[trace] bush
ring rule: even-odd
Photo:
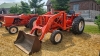
[[[69,0],[51,0],[52,6],[53,9],[54,7],[54,10],[62,11],[66,11],[66,13],[69,9],[69,5],[67,4],[69,4]]]
[[[100,15],[98,16],[96,16],[95,19],[95,24],[97,24],[100,31]]]

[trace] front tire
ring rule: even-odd
[[[38,29],[37,28],[34,32],[34,35],[39,36],[43,35],[42,34],[42,31]]]
[[[18,32],[18,27],[14,26],[11,26],[11,28],[10,26],[8,30],[10,34],[14,34]]]
[[[0,27],[2,27],[2,22],[0,22]]]
[[[72,28],[72,32],[75,34],[82,34],[84,29],[85,25],[84,19],[80,16],[76,17],[73,21]]]
[[[61,42],[62,40],[62,36],[63,38],[61,31],[59,30],[55,30],[51,35],[50,40],[52,44],[57,44]]]

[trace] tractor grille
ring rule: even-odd
[[[46,17],[42,17],[41,16],[40,23],[41,21],[40,26],[42,26],[43,28],[44,24],[45,26],[48,20]]]

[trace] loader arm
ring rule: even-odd
[[[48,20],[46,24],[47,25],[45,25],[42,27],[38,25],[38,21],[40,18],[39,16],[38,18],[35,25],[34,26],[31,31],[30,34],[34,34],[33,33],[36,29],[40,29],[42,32],[42,34],[39,38],[39,40],[42,40],[44,36],[47,32],[50,32],[50,28],[55,19],[59,17],[60,16],[64,17],[63,18],[62,20],[66,22],[62,22],[65,23],[67,22],[65,20],[67,19],[64,18],[66,15],[64,11],[62,11],[57,14],[51,16]],[[64,23],[63,26],[65,26],[65,27],[64,27],[60,27],[63,28],[65,31],[66,27],[66,23],[65,25]],[[61,26],[59,24],[55,26]],[[46,16],[46,15],[45,14],[45,16]]]

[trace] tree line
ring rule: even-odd
[[[42,0],[29,0],[29,4],[23,1],[21,1],[21,6],[20,6],[16,4],[16,6],[12,6],[10,9],[10,13],[14,13],[15,15],[15,13],[19,14],[24,13],[31,13],[38,14],[42,14],[46,12],[43,8],[44,4],[44,3],[45,2],[41,3]],[[54,8],[54,10],[61,10],[68,11],[69,5],[68,7],[69,0],[51,0],[52,8]],[[33,9],[33,11],[29,10],[32,9]]]
[[[42,7],[44,6],[44,2],[42,3],[41,1],[43,0],[29,0],[29,3],[23,1],[19,2],[21,3],[21,5],[17,5],[16,3],[16,5],[11,7],[10,9],[10,13],[17,14],[22,14],[23,13],[28,14],[32,13],[37,14],[43,14],[47,11]],[[32,10],[32,11],[31,12],[31,10]]]
[[[12,6],[10,9],[10,13],[15,13],[19,14],[24,13],[31,13],[38,14],[42,14],[46,12],[43,8],[44,4],[44,3],[45,2],[41,3],[42,0],[29,0],[29,4],[23,1],[21,1],[21,6],[18,6],[16,3],[16,6]],[[70,0],[51,0],[52,9],[53,7],[55,11],[56,10],[62,10],[68,12],[69,10],[69,6],[68,5]],[[98,4],[100,4],[100,0],[96,0]],[[29,10],[32,9],[33,9],[33,11]]]

